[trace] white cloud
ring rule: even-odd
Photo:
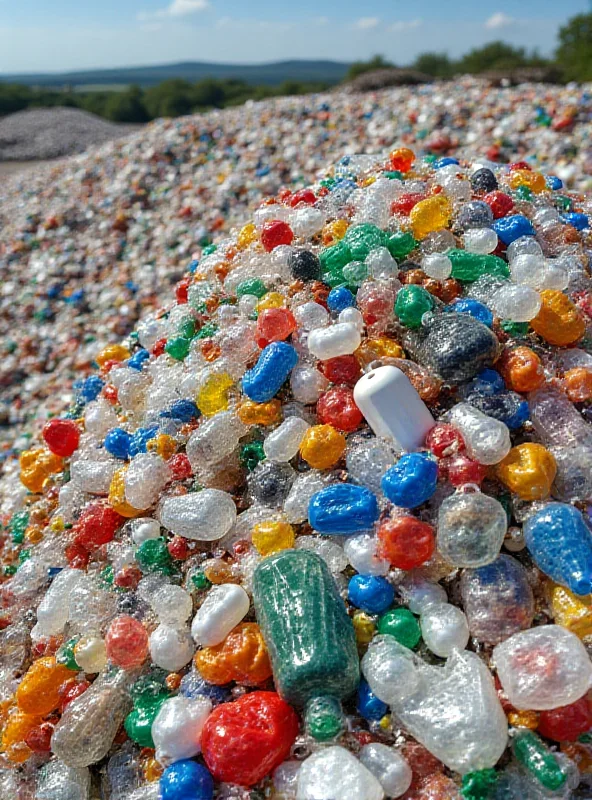
[[[492,15],[485,23],[485,27],[492,30],[499,29],[511,26],[517,21],[515,19],[507,15],[502,12],[497,12]]]
[[[398,32],[410,30],[420,27],[424,22],[420,19],[413,19],[415,20],[403,21],[399,21],[392,23],[389,27],[390,32]]]
[[[158,18],[187,16],[194,13],[206,10],[211,6],[209,0],[173,0],[168,7],[151,12],[140,12],[137,16],[138,20],[143,21]]]
[[[360,30],[371,30],[378,27],[380,20],[376,17],[364,17],[359,19],[354,23],[354,27]]]
[[[313,25],[320,26],[324,26],[328,25],[330,21],[328,16],[320,16],[312,19],[312,21]]]

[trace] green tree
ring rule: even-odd
[[[426,52],[419,54],[413,63],[413,68],[428,75],[441,78],[446,78],[451,77],[455,70],[455,66],[448,55],[444,52],[439,53],[435,52]]]
[[[144,96],[144,103],[150,118],[183,116],[190,113],[194,105],[194,87],[187,81],[180,79],[170,79],[148,89]]]
[[[559,44],[556,54],[556,59],[563,72],[566,79],[584,82],[592,80],[592,13],[577,15],[569,20],[559,31]]]
[[[352,63],[346,75],[345,81],[352,80],[360,75],[372,71],[391,67],[395,66],[381,55],[376,55],[368,61],[359,61]]]
[[[470,51],[459,60],[459,72],[476,74],[490,70],[499,69],[511,69],[532,65],[524,48],[513,46],[502,41],[495,41]]]
[[[193,87],[192,96],[192,104],[194,108],[202,109],[216,107],[223,107],[225,96],[224,84],[220,81],[212,78],[207,78],[197,82]]]
[[[112,92],[105,103],[104,114],[110,119],[118,122],[137,123],[147,122],[148,118],[148,114],[144,104],[143,92],[139,86],[132,86],[124,92]]]

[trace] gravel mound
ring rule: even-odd
[[[95,115],[78,109],[62,107],[47,109],[36,109],[15,113],[0,120],[0,161],[20,161],[50,159],[81,153],[91,146],[104,143],[124,136],[136,128],[106,121]]]
[[[345,85],[341,90],[350,93],[376,91],[378,90],[396,86],[412,86],[432,82],[434,78],[424,73],[410,69],[389,68],[372,71],[362,74]]]

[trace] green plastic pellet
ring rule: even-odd
[[[218,326],[214,323],[210,322],[205,324],[195,335],[195,338],[199,340],[213,337],[218,330]]]
[[[169,340],[165,346],[165,352],[177,361],[183,361],[188,355],[191,343],[190,339],[180,336]]]
[[[413,614],[408,609],[400,607],[389,611],[380,617],[377,630],[379,634],[385,634],[393,636],[401,645],[411,649],[417,646],[421,639],[421,632],[419,623]]]
[[[417,242],[410,232],[397,232],[389,236],[386,242],[386,246],[393,257],[394,258],[399,260],[403,259],[413,251],[417,246]]]
[[[555,756],[536,734],[528,730],[518,730],[513,738],[512,747],[516,758],[538,781],[544,788],[555,791],[564,785],[567,777]]]
[[[528,334],[529,328],[529,322],[513,322],[509,320],[505,320],[501,322],[502,329],[509,335],[516,338],[523,338]]]
[[[267,288],[261,279],[257,278],[250,278],[238,284],[236,291],[237,298],[246,295],[253,295],[259,298],[263,297],[267,292]]]
[[[483,255],[458,249],[451,249],[447,254],[452,263],[452,277],[462,282],[472,282],[477,280],[481,276],[486,274],[498,277],[508,278],[510,274],[509,266],[505,261],[497,256],[491,255]]]
[[[319,253],[319,258],[323,271],[333,275],[342,275],[343,267],[353,260],[353,256],[349,246],[344,240],[341,240],[330,247],[326,248]]]
[[[386,246],[387,239],[387,235],[383,230],[376,226],[369,223],[349,227],[343,239],[344,244],[349,247],[353,260],[360,261],[364,261],[371,251],[380,247]]]
[[[250,472],[254,470],[261,461],[265,459],[265,455],[262,441],[256,441],[245,444],[241,447],[239,459],[240,459],[240,464]]]
[[[159,538],[147,540],[141,544],[136,553],[136,558],[139,565],[143,572],[162,572],[166,574],[170,574],[172,567],[172,559],[168,550],[166,542],[164,538],[160,537]]]
[[[269,651],[276,687],[281,696],[288,702],[303,707],[312,697],[329,696],[340,699],[353,695],[359,682],[359,661],[353,625],[326,564],[317,554],[304,550],[285,550],[263,560],[256,569],[253,580],[253,598],[258,621]]]
[[[306,708],[305,715],[305,726],[307,731],[315,740],[323,742],[334,739],[340,735],[344,729],[344,723],[343,714],[340,702],[332,697],[316,697],[309,701]]]
[[[465,774],[462,779],[461,792],[462,796],[467,800],[488,800],[491,796],[497,782],[497,774],[494,769],[489,768],[476,771]]]
[[[421,326],[423,316],[433,308],[434,302],[432,296],[427,290],[420,286],[411,284],[403,287],[397,295],[395,306],[395,312],[401,323],[407,327],[415,329]]]

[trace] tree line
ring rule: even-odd
[[[583,82],[592,81],[592,13],[578,15],[568,20],[560,30],[558,36],[558,45],[553,58],[544,58],[535,50],[528,52],[524,47],[516,47],[502,41],[495,41],[469,51],[458,59],[453,59],[445,52],[424,52],[417,56],[411,67],[430,76],[442,79],[449,79],[456,75],[465,74],[480,74],[492,71],[502,71],[533,67],[554,67],[561,80]],[[362,61],[352,64],[347,76],[348,81],[366,72],[396,66],[378,54],[368,61]]]
[[[270,97],[313,93],[327,89],[330,84],[286,81],[278,86],[252,85],[238,79],[218,79],[208,78],[194,83],[180,79],[171,79],[146,89],[134,85],[120,91],[95,91],[51,90],[16,84],[0,84],[0,116],[30,108],[60,106],[77,107],[116,122],[141,123],[160,117],[173,117],[210,109],[239,105],[250,99],[259,100]],[[559,43],[553,59],[545,59],[537,53],[499,41],[492,42],[468,52],[459,59],[452,59],[445,53],[428,52],[420,54],[411,65],[414,69],[439,79],[448,79],[458,74],[478,74],[494,70],[509,70],[527,67],[555,66],[563,81],[592,81],[592,14],[579,14],[568,21],[559,31]],[[366,61],[352,64],[345,80],[350,80],[365,72],[395,65],[380,55]]]

